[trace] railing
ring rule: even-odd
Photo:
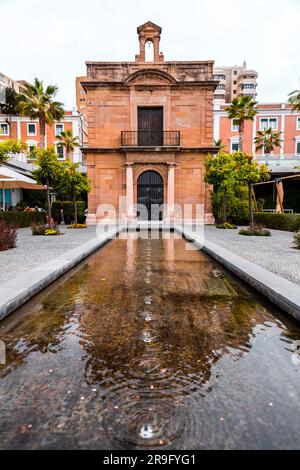
[[[267,160],[271,162],[272,161],[279,161],[277,160],[286,161],[291,161],[293,160],[298,161],[298,165],[300,162],[300,154],[285,154],[287,153],[280,154],[276,153],[278,154],[257,154],[255,155],[255,159],[259,161],[265,161]]]
[[[155,147],[160,146],[180,146],[180,131],[121,131],[121,146],[138,146],[140,147],[145,146]]]
[[[264,163],[274,172],[280,172],[281,170],[285,173],[286,172],[292,172],[299,171],[300,165],[300,155],[290,154],[264,154],[266,155],[259,154],[254,157],[258,163]]]

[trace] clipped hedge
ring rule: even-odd
[[[42,223],[42,224],[46,223],[46,217],[47,217],[46,213],[37,212],[21,211],[8,211],[6,212],[0,212],[0,218],[5,220],[8,224],[16,228],[21,228],[30,227],[32,223]]]
[[[84,201],[79,200],[78,202],[77,200],[77,211],[78,215],[82,215],[84,214],[85,206],[86,206]]]
[[[271,213],[259,212],[254,214],[254,221],[258,224],[263,226],[266,228],[281,230],[288,231],[300,231],[300,215],[284,213],[285,214],[275,213]]]
[[[63,211],[64,215],[67,215],[72,216],[73,214],[73,202],[71,201],[63,201]]]

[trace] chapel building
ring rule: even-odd
[[[168,208],[164,216],[172,220],[174,204],[204,204],[205,221],[212,221],[211,209],[210,188],[204,181],[204,162],[207,154],[216,152],[213,139],[213,94],[218,82],[213,79],[213,61],[166,61],[160,49],[161,28],[150,21],[137,28],[139,43],[139,53],[132,62],[87,62],[87,76],[76,78],[77,104],[87,119],[88,129],[88,146],[83,148],[87,173],[91,186],[88,205],[90,223],[104,215],[96,209],[102,204],[109,204],[118,209],[120,196],[126,196],[127,217],[137,217],[137,212],[132,206],[142,203],[148,208],[149,218],[153,217],[151,210],[151,204],[166,204]],[[152,61],[146,56],[149,45],[153,52]]]

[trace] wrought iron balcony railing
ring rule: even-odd
[[[145,146],[155,147],[160,146],[180,146],[180,131],[121,131],[121,146],[138,146],[140,147]]]

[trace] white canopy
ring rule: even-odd
[[[0,166],[0,188],[3,192],[3,201],[2,199],[3,206],[3,210],[5,210],[5,189],[13,189],[17,188],[32,189],[38,190],[47,189],[43,186],[37,184],[35,180],[4,166]]]

